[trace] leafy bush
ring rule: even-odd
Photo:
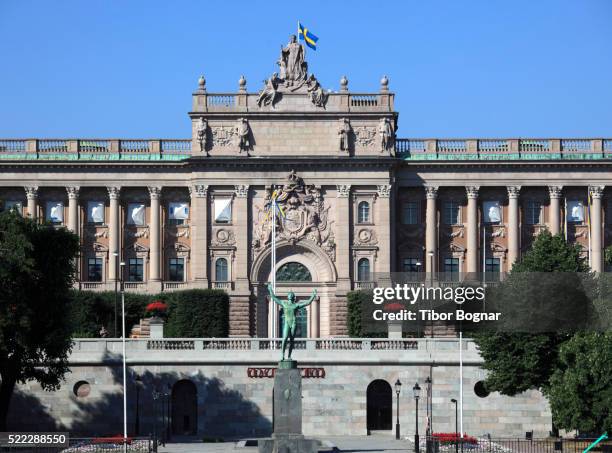
[[[388,333],[387,331],[380,331],[378,332],[370,331],[362,325],[362,319],[363,315],[362,310],[363,307],[371,307],[372,295],[372,291],[358,290],[347,293],[347,329],[350,337],[357,338],[382,338],[387,337]]]
[[[126,327],[126,335],[129,335],[132,326],[139,323],[140,319],[146,316],[146,307],[155,301],[162,302],[168,305],[167,320],[164,330],[165,337],[227,337],[229,330],[229,296],[222,290],[186,290],[155,295],[150,295],[125,292]],[[114,291],[99,292],[71,290],[70,295],[70,318],[73,337],[81,337],[86,338],[99,337],[99,332],[103,325],[111,337],[114,332],[114,313],[115,295]],[[121,336],[121,300],[119,295],[117,303],[118,329],[117,335]]]
[[[164,295],[169,307],[168,318],[164,331],[165,337],[227,337],[229,332],[229,297],[223,290],[205,290],[195,289],[171,293]]]

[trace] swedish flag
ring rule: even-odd
[[[298,21],[298,33],[299,39],[304,41],[307,46],[316,51],[316,44],[319,38],[313,34],[305,27]]]

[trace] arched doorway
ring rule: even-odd
[[[390,384],[384,380],[374,380],[367,386],[367,428],[368,432],[378,430],[392,430],[392,389]]]
[[[172,431],[174,435],[195,435],[197,432],[197,390],[195,384],[189,380],[180,380],[173,385],[172,390],[172,404],[171,417]]]

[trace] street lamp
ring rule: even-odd
[[[455,451],[457,453],[459,452],[459,448],[458,444],[459,440],[458,425],[458,411],[457,400],[453,398],[451,401],[455,406],[455,432],[456,442],[455,440],[456,447]]]
[[[430,286],[433,287],[434,283],[434,252],[429,250],[428,254],[430,261]],[[434,333],[433,318],[432,316],[431,323],[431,338],[434,338]],[[430,310],[432,310],[432,302],[430,298]]]
[[[113,337],[117,339],[117,323],[118,301],[118,287],[119,277],[116,272],[119,272],[119,253],[115,252],[113,254],[115,261],[115,281],[114,296],[115,294],[114,303],[114,326]]]
[[[413,393],[416,405],[416,413],[415,424],[416,428],[415,433],[415,453],[419,453],[419,445],[418,422],[418,402],[420,397],[421,391],[421,389],[418,383],[419,382],[416,382],[413,388]]]
[[[399,377],[395,383],[395,390],[397,399],[396,410],[396,440],[400,440],[400,431],[399,412],[399,398],[401,390],[401,385],[402,385],[399,379]]]
[[[120,287],[121,293],[122,326],[122,335],[123,379],[123,418],[124,430],[123,449],[124,453],[127,453],[127,397],[126,374],[126,353],[125,310],[125,295],[123,278],[121,278],[121,283]],[[125,266],[125,262],[121,262],[120,267],[121,271],[119,276],[123,276],[123,267]]]
[[[432,393],[432,381],[430,376],[426,376],[426,386],[427,398],[426,402],[427,422],[426,433],[427,441],[426,439],[427,451],[429,453],[432,451],[432,438],[433,428],[432,424],[433,420]]]
[[[166,389],[167,390],[165,394],[167,407],[166,408],[166,415],[167,413],[166,422],[166,439],[170,440],[171,434],[171,413],[170,411],[171,407],[170,403],[171,393],[171,386],[168,382]]]

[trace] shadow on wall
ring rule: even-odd
[[[148,435],[157,431],[158,435],[182,436],[189,435],[201,438],[220,438],[227,440],[269,436],[272,431],[271,421],[263,415],[256,404],[246,399],[240,392],[227,388],[219,378],[207,378],[199,373],[190,375],[174,372],[153,373],[148,371],[138,375],[128,366],[127,382],[128,390],[127,415],[129,436]],[[108,436],[123,433],[122,365],[120,355],[107,354],[104,359],[104,368],[112,377],[112,383],[92,383],[91,392],[86,396],[76,396],[72,389],[66,393],[66,386],[74,386],[73,380],[67,375],[68,380],[59,391],[44,394],[45,405],[39,398],[18,389],[13,396],[9,410],[9,429],[15,431],[50,431],[66,429],[74,436]],[[68,426],[61,425],[60,418],[72,420]]]

